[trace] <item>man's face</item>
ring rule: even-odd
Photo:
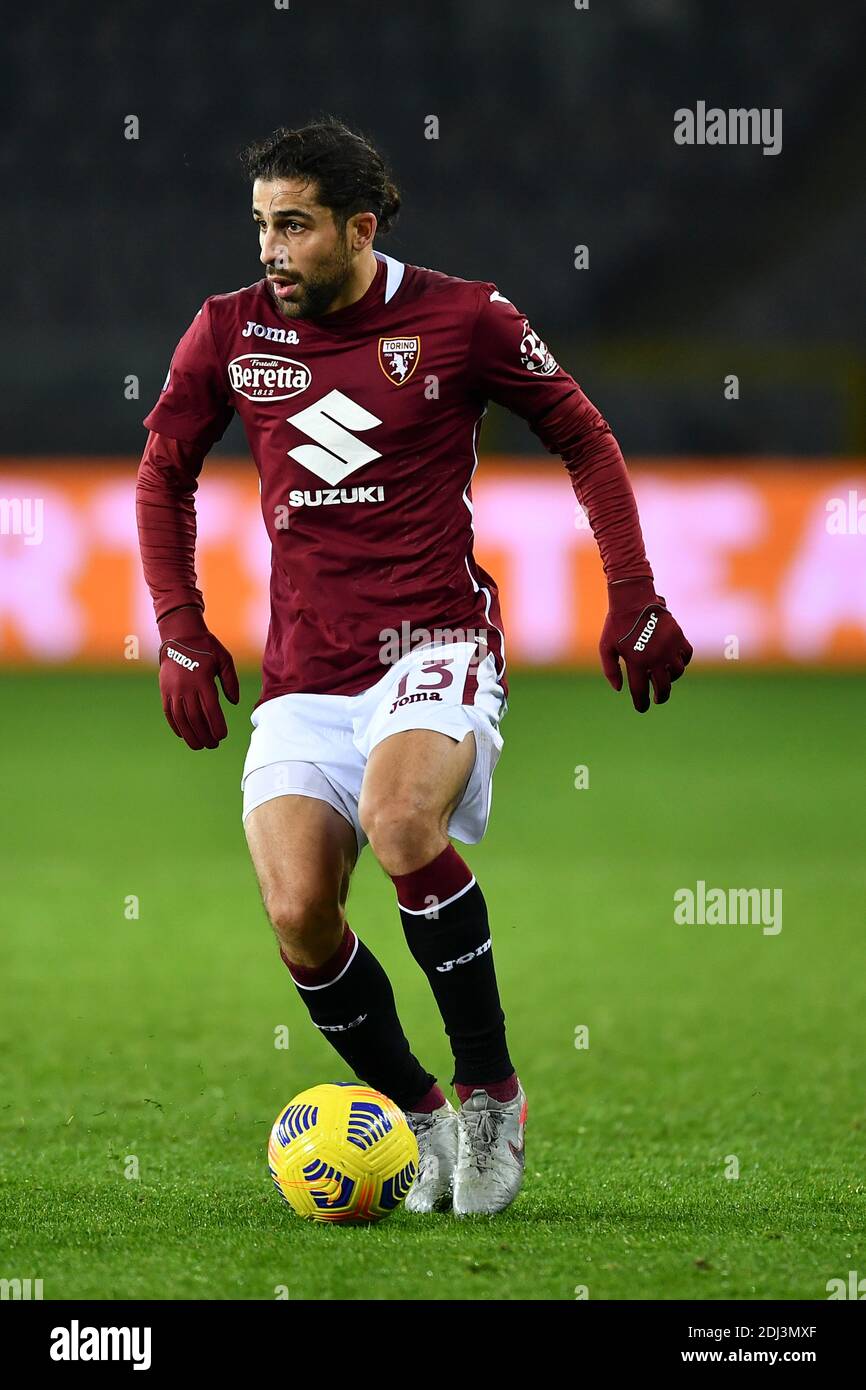
[[[253,186],[253,217],[258,227],[261,250],[260,259],[266,269],[270,289],[278,309],[286,318],[314,318],[326,313],[345,285],[351,270],[351,261],[348,249],[348,227],[342,232],[335,223],[331,210],[316,201],[318,189],[315,181],[277,178],[273,180],[257,179]]]

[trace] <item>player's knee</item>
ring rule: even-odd
[[[268,893],[265,898],[266,911],[278,941],[290,959],[303,963],[319,963],[311,958],[321,955],[325,958],[337,948],[342,932],[342,915],[337,901],[315,889],[281,887]]]
[[[397,798],[384,803],[362,803],[359,809],[362,826],[375,856],[384,870],[391,875],[409,872],[428,862],[439,852],[443,832],[440,823],[441,817],[421,803],[402,801]]]

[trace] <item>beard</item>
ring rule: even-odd
[[[273,296],[278,309],[288,318],[315,318],[323,316],[343,289],[350,275],[351,264],[347,249],[340,245],[334,259],[314,273],[305,276],[299,283],[297,298],[291,301],[282,301]]]

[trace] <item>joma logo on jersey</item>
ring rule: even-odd
[[[433,692],[417,692],[402,696],[393,703],[389,711],[392,715],[399,708],[409,704],[428,700],[441,701],[442,697],[439,693]]]
[[[249,353],[241,355],[230,362],[228,368],[229,383],[234,391],[252,401],[267,400],[283,400],[294,396],[307,389],[311,381],[311,372],[305,364],[280,356]]]
[[[654,611],[650,617],[634,646],[634,651],[643,651],[645,648],[657,624],[658,616]]]
[[[463,954],[456,959],[448,960],[436,966],[436,971],[442,973],[450,971],[456,966],[467,963],[487,952],[491,947],[491,938],[488,938],[483,944],[474,950]]]
[[[166,651],[167,657],[188,670],[194,670],[198,668],[200,663],[188,657],[182,653],[169,646]]]
[[[402,385],[412,376],[420,359],[421,336],[380,338],[378,353],[379,363],[384,373],[393,384]]]
[[[296,330],[270,326],[265,326],[253,321],[248,321],[240,336],[249,337],[253,336],[275,341],[298,345],[299,339]]]

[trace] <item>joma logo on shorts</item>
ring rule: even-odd
[[[474,950],[464,954],[455,959],[446,961],[440,965],[435,966],[438,972],[448,972],[456,966],[467,963],[488,951],[491,947],[491,938],[488,938],[482,945]]]
[[[185,668],[191,670],[198,668],[200,663],[196,660],[193,660],[171,647],[167,647],[166,654],[169,658]]]
[[[656,613],[652,613],[647,623],[635,644],[633,650],[642,652],[645,648],[652,633],[657,625],[658,617]]]
[[[410,703],[429,700],[441,701],[442,697],[439,693],[433,692],[417,692],[410,695],[405,695],[396,700],[392,705],[388,713],[394,713],[397,708],[404,706]]]

